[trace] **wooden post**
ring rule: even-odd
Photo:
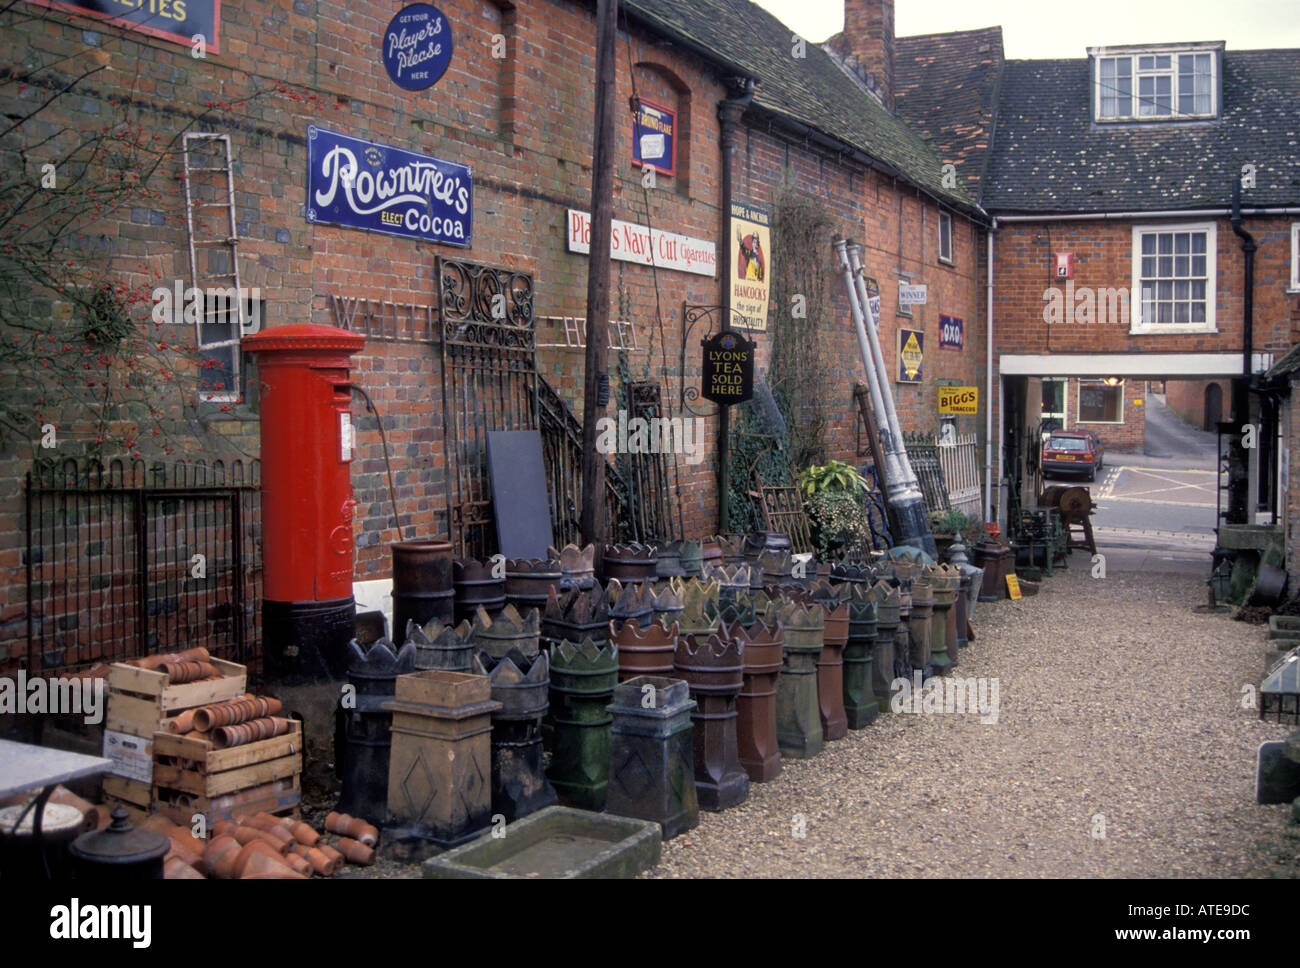
[[[599,551],[604,543],[606,524],[604,519],[605,457],[596,451],[597,423],[605,409],[596,405],[602,378],[607,379],[607,340],[605,333],[609,317],[610,234],[612,219],[616,32],[617,0],[597,0],[596,98],[593,137],[593,164],[591,236],[587,298],[587,331],[584,384],[583,437],[582,469],[583,486],[580,526],[583,542],[594,543]]]

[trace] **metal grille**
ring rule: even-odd
[[[964,513],[973,520],[980,518],[982,490],[981,486],[977,436],[973,435],[956,436],[953,443],[940,443],[936,451],[946,485],[950,506]]]
[[[26,478],[27,666],[31,673],[70,669],[200,645],[216,656],[257,667],[260,652],[261,560],[257,462],[155,464],[148,468],[140,461],[66,461],[39,463]]]
[[[913,434],[909,433],[904,435],[907,454],[922,491],[927,511],[950,511],[950,504],[942,467],[939,460],[935,438],[932,434]]]
[[[488,432],[537,429],[537,378],[533,321],[533,281],[531,275],[497,267],[438,257],[436,266],[441,324],[442,386],[449,536],[457,556],[485,558],[496,551],[486,445]]]
[[[791,540],[791,550],[795,553],[813,552],[810,527],[799,489],[794,486],[765,485],[755,473],[755,484],[758,490],[766,530],[786,533]]]
[[[582,425],[551,385],[538,374],[538,422],[542,432],[542,447],[553,534],[557,545],[580,542],[580,500],[582,492]],[[625,509],[628,491],[627,483],[615,466],[606,461],[606,521],[609,535],[617,541],[640,540],[639,536],[627,531],[628,514]]]
[[[618,462],[623,465],[628,486],[630,527],[637,541],[650,541],[668,539],[674,530],[670,498],[671,488],[666,456],[662,453],[625,454]],[[629,418],[657,419],[664,416],[659,384],[652,381],[632,381],[628,383]]]

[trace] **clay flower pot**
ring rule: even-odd
[[[188,862],[181,859],[178,853],[169,853],[164,861],[164,879],[205,879],[203,875]]]
[[[288,830],[298,843],[310,847],[316,847],[320,840],[320,834],[309,825],[301,821],[292,821],[288,826]]]
[[[674,661],[674,675],[686,682],[698,708],[692,713],[695,781],[698,805],[704,810],[719,811],[741,803],[749,793],[749,778],[739,759],[736,724],[736,699],[743,686],[743,640],[731,637],[725,625],[705,639],[689,636],[679,640]]]
[[[287,864],[282,856],[272,847],[263,841],[253,841],[243,847],[234,863],[234,869],[240,879],[257,877],[264,878],[304,878]]]
[[[332,863],[334,871],[346,862],[344,855],[334,846],[322,842],[316,849],[322,853]]]
[[[333,875],[344,860],[341,856],[331,856],[319,848],[298,844],[292,849],[295,855],[306,860],[317,875],[327,877]]]
[[[225,834],[212,839],[204,850],[203,859],[204,865],[210,876],[223,879],[232,879],[236,877],[235,864],[243,849],[242,845],[232,837]]]
[[[326,831],[348,838],[352,838],[369,847],[373,847],[378,843],[379,835],[377,828],[362,819],[336,812],[331,812],[326,819]]]
[[[341,837],[338,844],[338,849],[349,862],[361,866],[372,866],[375,861],[375,852],[373,848],[349,837]]]
[[[553,547],[547,547],[547,559],[556,559],[560,560],[562,576],[558,590],[563,591],[573,588],[581,590],[589,589],[595,584],[594,569],[594,543],[581,548],[571,543],[558,550]]]

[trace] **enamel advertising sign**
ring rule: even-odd
[[[307,221],[317,223],[328,223],[461,247],[472,246],[473,211],[473,173],[471,167],[311,126],[308,131]]]

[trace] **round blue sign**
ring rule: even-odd
[[[426,89],[436,83],[449,67],[453,47],[450,24],[446,17],[433,5],[418,3],[404,7],[389,23],[384,36],[382,53],[385,67],[392,80],[404,89],[415,91]]]

